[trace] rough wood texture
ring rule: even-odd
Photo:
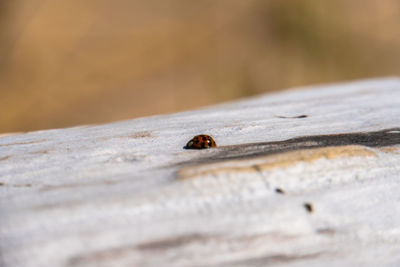
[[[131,120],[104,125],[51,130],[4,136],[0,140],[0,266],[11,266],[260,266],[400,266],[400,79],[392,78],[299,89],[271,95],[266,95],[196,111]],[[206,150],[186,150],[182,148],[194,135],[203,133],[213,136],[219,148]]]

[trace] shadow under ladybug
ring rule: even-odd
[[[201,135],[197,135],[190,140],[186,145],[184,148],[185,149],[205,149],[217,146],[214,140],[211,136],[202,134]]]

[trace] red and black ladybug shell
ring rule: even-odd
[[[203,135],[198,135],[194,137],[186,144],[185,148],[188,149],[204,149],[214,147],[216,147],[216,143],[215,142],[211,136],[202,134]]]

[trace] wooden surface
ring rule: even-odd
[[[144,118],[107,124],[0,136],[0,266],[8,266],[288,266],[400,266],[400,78],[387,78],[342,84],[301,88],[271,95],[265,95],[190,112]],[[183,146],[195,135],[204,133],[213,136],[219,147],[207,150],[184,150]]]

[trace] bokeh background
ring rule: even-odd
[[[141,116],[181,111],[247,96],[303,85],[341,81],[368,77],[400,75],[400,0],[289,0],[204,0],[198,1],[176,0],[27,0],[0,0],[0,132],[24,131],[113,121]]]

